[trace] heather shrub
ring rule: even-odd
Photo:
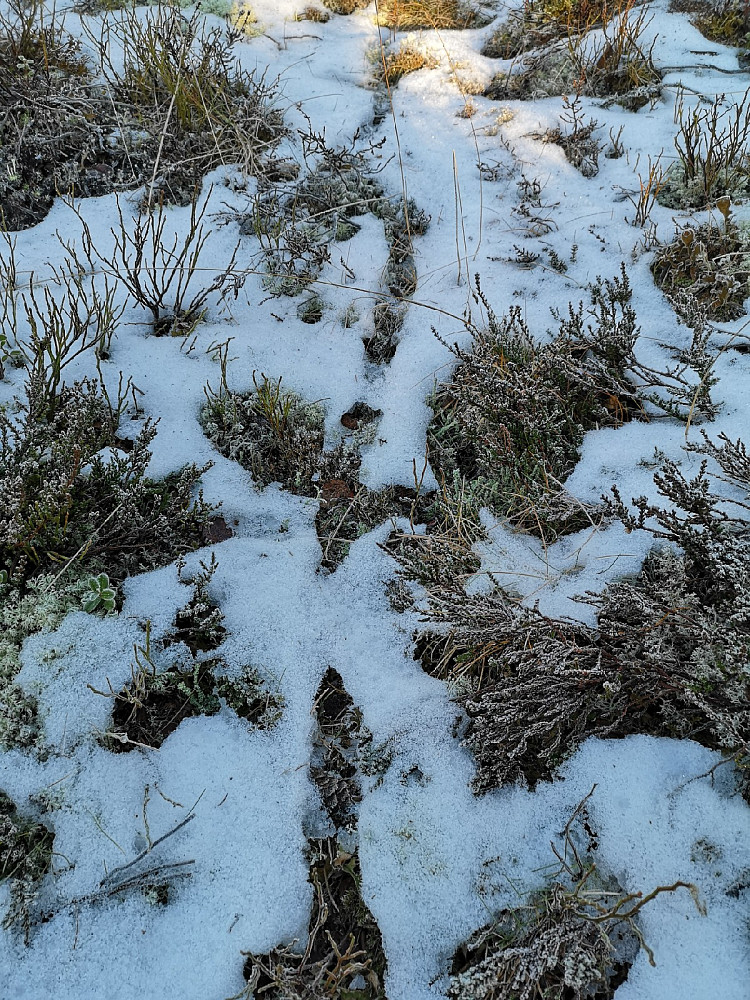
[[[585,595],[597,610],[597,626],[555,620],[521,604],[498,586],[487,595],[467,596],[457,584],[433,587],[417,649],[426,670],[448,680],[469,718],[465,740],[477,760],[476,790],[481,791],[521,778],[532,784],[549,777],[585,738],[640,733],[694,739],[735,759],[744,769],[750,765],[750,677],[747,664],[750,651],[750,523],[745,513],[750,507],[750,462],[745,447],[722,436],[717,444],[707,439],[691,449],[707,456],[695,478],[688,480],[673,462],[666,462],[654,479],[667,504],[663,506],[636,499],[631,510],[614,490],[606,508],[630,529],[648,529],[658,541],[636,579],[611,584],[601,595]],[[708,473],[709,461],[719,470]]]
[[[430,402],[435,415],[427,433],[431,463],[449,489],[463,492],[465,517],[477,520],[482,505],[518,526],[550,538],[590,523],[591,513],[567,494],[562,484],[575,465],[585,430],[617,425],[645,413],[626,369],[634,364],[634,348],[638,332],[628,279],[623,269],[621,278],[599,283],[592,289],[590,310],[570,305],[567,316],[557,315],[558,331],[547,344],[534,340],[518,306],[498,319],[478,286],[478,295],[489,316],[486,328],[469,327],[473,336],[471,351],[450,347],[459,363],[450,382],[437,388]]]

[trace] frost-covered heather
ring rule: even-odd
[[[2,468],[28,533],[0,510],[8,567],[0,565],[0,711],[0,790],[28,821],[54,832],[52,854],[18,867],[20,826],[0,802],[0,917],[24,911],[0,930],[0,1000],[217,1000],[250,996],[245,959],[306,938],[313,899],[307,841],[334,834],[318,779],[322,744],[313,706],[326,670],[337,671],[368,735],[366,750],[345,748],[359,785],[358,822],[338,837],[361,867],[360,894],[382,935],[387,1000],[435,1000],[456,995],[450,967],[456,949],[501,910],[517,908],[544,884],[567,821],[585,795],[597,867],[626,894],[682,882],[696,886],[705,916],[686,890],[658,895],[637,917],[656,964],[640,949],[616,1000],[744,1000],[750,976],[748,920],[750,813],[730,761],[698,741],[641,735],[585,741],[533,790],[518,782],[475,796],[476,762],[462,740],[466,725],[455,685],[425,672],[413,651],[430,596],[415,584],[397,584],[391,532],[432,532],[466,545],[438,582],[477,596],[499,584],[529,609],[596,629],[596,607],[582,596],[638,575],[654,537],[601,514],[602,493],[660,501],[653,475],[670,459],[691,479],[703,460],[684,445],[750,436],[746,319],[675,308],[651,275],[656,247],[674,242],[677,228],[745,226],[750,206],[678,209],[648,195],[649,167],[677,164],[675,111],[721,95],[740,103],[750,83],[735,48],[708,40],[665,0],[649,3],[639,42],[661,75],[637,112],[583,90],[574,118],[559,96],[493,100],[483,93],[514,61],[481,54],[507,13],[495,2],[466,30],[378,27],[375,6],[327,0],[317,15],[293,0],[233,4],[229,21],[240,31],[222,72],[260,89],[214,93],[207,110],[199,42],[178,49],[180,73],[199,84],[187,93],[163,79],[139,121],[112,82],[132,58],[116,31],[104,36],[110,61],[106,80],[93,69],[59,91],[77,130],[84,86],[116,114],[86,150],[85,198],[56,196],[47,215],[42,172],[30,172],[36,222],[0,238],[0,397],[7,435],[24,426],[25,383],[45,387],[34,427],[52,425],[56,383],[100,379],[109,402],[100,453],[66,451],[55,490],[43,488],[46,451]],[[461,522],[462,485],[425,461],[436,384],[448,382],[477,330],[516,307],[539,342],[552,341],[569,306],[588,308],[592,285],[619,276],[624,263],[640,332],[624,386],[691,363],[692,385],[670,383],[681,403],[666,414],[643,394],[623,420],[617,398],[600,396],[565,445],[554,485],[587,514],[572,534],[537,531],[532,511],[520,533],[495,505]],[[218,712],[192,713],[158,746],[113,753],[113,701],[138,707],[159,672],[195,670],[208,661],[224,678],[256,680],[275,697],[266,726],[222,700]],[[166,556],[151,535],[142,560],[101,545],[99,512],[69,550],[68,522],[87,483],[108,482],[106,515],[129,497],[128,449],[151,435],[148,482],[179,474],[180,494],[163,515],[171,546]],[[75,341],[63,371],[37,328],[46,288],[58,304],[58,334],[91,304],[97,331],[113,323],[112,338]],[[291,469],[288,398],[313,404],[304,489],[284,489],[264,472]],[[81,45],[67,60],[95,67],[101,20],[126,16],[87,2],[66,12],[66,27]],[[387,94],[375,69],[380,44],[407,44],[426,58]],[[54,95],[63,71],[28,49],[11,93],[0,79],[0,113],[42,74]],[[198,596],[205,630],[179,634],[179,622],[214,554],[219,564]],[[0,123],[0,191],[9,199],[20,170]],[[178,113],[196,116],[200,163],[170,133]],[[83,609],[100,572],[114,581],[115,608]],[[225,405],[220,435],[205,429],[225,400],[241,400],[252,418],[233,427]],[[373,529],[358,505],[385,486],[387,520]],[[151,204],[157,217],[136,259],[138,210]],[[236,99],[253,124],[251,143],[227,118]],[[206,31],[224,31],[226,4],[204,6]],[[338,997],[377,996],[354,971]],[[34,507],[36,493],[63,497],[54,517]],[[248,437],[246,462],[232,458],[232,432]],[[343,559],[332,574],[320,568],[333,544]],[[37,552],[37,513],[50,541]],[[183,269],[165,286],[176,254]],[[729,268],[746,280],[746,261]],[[206,135],[222,127],[216,150]]]

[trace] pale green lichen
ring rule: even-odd
[[[56,580],[51,574],[29,581],[24,594],[7,584],[0,586],[0,749],[32,745],[39,736],[35,702],[15,682],[21,667],[20,653],[24,640],[36,632],[55,630],[70,610],[79,608],[87,591],[87,582],[85,578],[68,577],[65,581]]]

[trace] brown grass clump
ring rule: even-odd
[[[377,82],[386,83],[391,86],[395,86],[403,76],[424,68],[434,68],[439,64],[436,58],[411,44],[405,43],[399,47],[396,51],[384,52],[382,58],[379,57],[375,65],[374,75]]]
[[[350,15],[356,11],[366,8],[370,4],[371,0],[322,0],[324,6],[333,12],[340,15]]]
[[[478,12],[469,5],[458,0],[382,0],[378,5],[379,23],[394,30],[439,29],[462,29],[481,26],[483,22]]]
[[[710,105],[697,102],[691,107],[685,107],[684,92],[679,90],[675,107],[675,120],[679,126],[674,142],[679,158],[665,174],[657,195],[660,204],[672,209],[705,208],[728,196],[736,202],[750,196],[750,158],[747,151],[750,138],[750,89],[738,100],[719,94]]]
[[[310,5],[296,14],[295,20],[300,21],[308,21],[316,23],[327,23],[330,18],[330,14],[326,10]]]

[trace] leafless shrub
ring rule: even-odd
[[[239,247],[239,242],[222,267],[213,269],[212,281],[200,284],[205,268],[205,259],[201,257],[211,233],[203,225],[209,197],[199,206],[197,191],[191,201],[190,216],[184,236],[176,234],[171,239],[165,235],[170,213],[162,198],[152,210],[128,218],[119,199],[117,205],[117,224],[111,231],[114,238],[114,249],[106,254],[95,245],[89,226],[80,214],[82,252],[92,270],[96,264],[113,283],[122,285],[135,303],[150,313],[155,335],[188,336],[204,316],[212,297],[224,298],[230,291],[236,295],[245,277],[235,266]],[[76,253],[72,247],[67,247],[69,253]]]
[[[99,362],[108,357],[112,339],[123,310],[122,305],[117,303],[116,285],[108,280],[99,281],[82,267],[75,256],[65,256],[59,265],[48,265],[46,271],[28,274],[21,279],[16,266],[15,241],[5,233],[5,251],[0,259],[0,283],[5,291],[0,308],[0,376],[6,363],[26,368],[43,390],[46,412],[52,416],[65,369],[84,353],[91,351]]]
[[[581,96],[578,92],[573,98],[563,97],[564,110],[561,116],[563,127],[558,126],[548,131],[544,136],[545,141],[553,143],[561,147],[570,163],[586,177],[594,177],[598,172],[598,160],[602,147],[598,140],[592,137],[599,125],[596,119],[585,121],[581,101]]]
[[[634,194],[628,193],[627,197],[635,209],[635,214],[632,220],[632,225],[643,228],[649,220],[651,211],[654,205],[659,199],[659,195],[665,182],[665,172],[660,164],[661,154],[654,161],[648,156],[648,169],[645,175],[638,174],[639,190]]]
[[[747,153],[747,144],[750,137],[750,91],[746,92],[740,101],[735,103],[727,100],[723,94],[717,96],[709,108],[698,104],[690,110],[685,108],[684,91],[680,91],[675,107],[675,123],[680,126],[674,142],[680,161],[668,172],[658,197],[660,203],[673,208],[703,208],[709,206],[720,196],[729,195],[735,198],[743,197],[750,193],[750,160]]]

